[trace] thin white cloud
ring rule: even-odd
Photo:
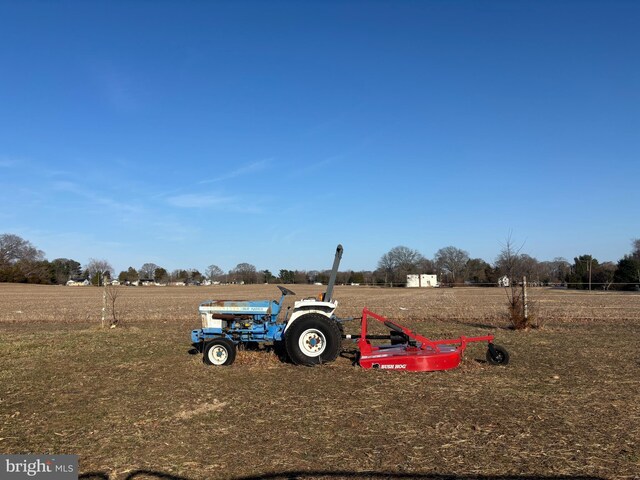
[[[213,194],[183,194],[167,197],[165,200],[169,205],[180,208],[199,209],[212,209],[220,211],[247,214],[258,214],[262,212],[261,200],[253,200],[245,197],[235,196],[228,196]]]
[[[103,99],[109,107],[118,112],[125,113],[129,113],[138,110],[140,94],[139,82],[135,77],[133,70],[126,70],[116,63],[108,62],[97,62],[90,66],[95,90],[95,94]]]
[[[360,157],[359,153],[370,141],[366,138],[359,143],[341,152],[329,156],[310,164],[301,163],[299,168],[291,170],[288,174],[290,178],[295,178],[303,176],[316,175],[320,171],[324,169],[330,172],[332,171],[327,168],[334,164],[338,164],[349,161],[352,159]]]
[[[154,232],[155,238],[160,242],[183,242],[197,237],[201,235],[202,231],[200,225],[192,225],[181,220],[178,220],[170,217],[166,217],[152,222],[152,227],[150,230]]]
[[[62,181],[57,181],[52,183],[52,187],[56,190],[60,191],[75,192],[79,189],[79,186],[73,182],[64,180]]]
[[[54,190],[66,192],[76,195],[84,199],[93,204],[98,205],[105,206],[114,211],[125,213],[140,213],[144,210],[134,203],[126,203],[108,197],[84,190],[82,187],[75,183],[70,181],[58,181],[51,184]]]
[[[167,198],[167,201],[170,205],[183,208],[207,208],[216,207],[233,204],[237,199],[236,198],[210,194],[183,194]]]
[[[238,168],[232,171],[210,179],[202,180],[197,183],[202,184],[207,184],[214,183],[246,175],[255,173],[263,170],[271,163],[271,159],[266,159],[257,161],[244,166]]]
[[[323,168],[328,166],[335,162],[342,160],[346,156],[342,154],[338,154],[324,159],[319,161],[312,164],[305,165],[298,169],[290,172],[289,177],[296,177],[305,176],[317,172]]]
[[[25,158],[4,156],[0,156],[0,168],[20,168],[29,170],[30,175],[33,176],[52,177],[63,176],[68,177],[74,175],[73,171],[54,169],[49,168],[47,164],[42,162],[39,162],[29,158]]]
[[[10,168],[18,166],[18,164],[24,162],[16,158],[8,157],[4,156],[0,156],[0,168]]]

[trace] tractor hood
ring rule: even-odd
[[[279,312],[280,308],[277,302],[267,301],[225,300],[208,300],[200,304],[199,309],[199,313],[221,314],[244,315],[251,315],[270,314],[275,315]]]

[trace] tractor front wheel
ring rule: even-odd
[[[226,338],[216,338],[206,343],[204,349],[204,362],[209,365],[220,366],[229,366],[234,362],[236,355],[236,348],[232,341],[231,341]]]
[[[320,314],[310,313],[295,320],[286,332],[285,341],[287,352],[293,364],[310,366],[334,361],[340,352],[341,340],[341,333],[337,322]]]

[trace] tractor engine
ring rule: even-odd
[[[255,327],[269,322],[277,317],[280,309],[278,302],[272,301],[260,301],[210,300],[200,304],[199,311],[203,329],[207,329],[212,332],[225,333],[241,331],[245,329],[255,329]]]

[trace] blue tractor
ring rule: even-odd
[[[295,301],[292,309],[282,312],[282,306],[287,295],[296,295],[290,290],[280,286],[281,296],[280,301],[272,300],[249,301],[237,300],[209,300],[200,304],[199,311],[202,327],[191,332],[192,343],[203,355],[205,364],[219,366],[229,366],[235,361],[237,346],[242,345],[271,345],[281,356],[285,356],[297,365],[315,365],[334,361],[340,352],[343,329],[339,319],[334,315],[338,302],[332,298],[338,267],[342,256],[343,248],[338,244],[330,278],[326,292],[318,297],[312,297]]]

